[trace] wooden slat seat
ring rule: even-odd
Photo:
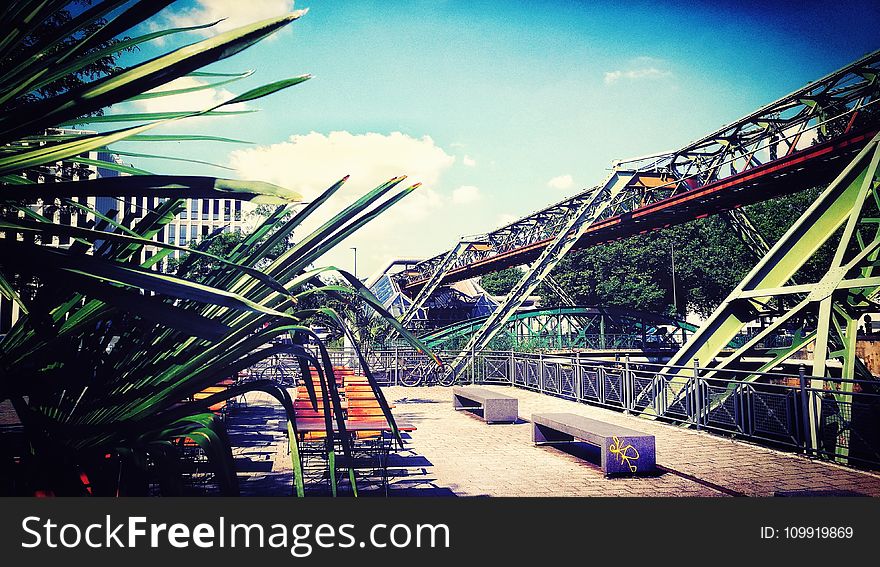
[[[225,379],[215,385],[207,387],[193,395],[192,399],[197,401],[205,399],[211,396],[222,392],[226,390],[234,383],[232,379]],[[208,407],[208,410],[215,412],[219,412],[225,408],[227,404],[227,400],[222,400]]]
[[[383,420],[369,420],[359,421],[345,420],[346,430],[350,432],[358,432],[363,431],[376,430],[387,433],[391,432],[391,428],[387,421]],[[301,434],[312,432],[325,432],[325,423],[323,419],[296,419],[296,425],[297,431]],[[397,422],[398,431],[405,432],[411,432],[417,429],[413,424],[405,422]],[[334,421],[333,425],[334,431],[338,431],[338,426]]]

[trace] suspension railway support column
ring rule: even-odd
[[[448,371],[458,374],[467,366],[470,353],[484,349],[499,330],[503,328],[509,318],[523,303],[543,279],[557,264],[608,206],[617,194],[621,192],[635,175],[634,172],[616,171],[609,176],[605,183],[594,191],[590,198],[585,200],[573,213],[557,235],[508,294],[503,304],[496,309],[470,339],[462,354],[451,363]]]
[[[811,318],[817,322],[816,330],[798,333],[791,347],[781,350],[755,372],[764,372],[778,365],[811,343],[814,347],[807,393],[808,400],[809,450],[819,449],[819,428],[822,421],[820,392],[824,391],[829,361],[836,360],[842,364],[842,379],[852,380],[858,375],[869,377],[870,373],[856,356],[855,348],[858,321],[863,314],[877,310],[880,303],[880,276],[876,275],[880,253],[880,135],[876,135],[849,164],[731,293],[715,312],[668,363],[680,366],[662,375],[668,385],[658,407],[668,407],[681,396],[693,372],[686,369],[688,361],[698,359],[708,365],[747,323],[784,304],[790,305],[769,325],[729,356],[710,368],[701,369],[701,378],[705,380],[739,360],[765,337],[792,321]],[[812,283],[793,283],[792,277],[828,241],[835,247],[835,254],[822,278]],[[844,403],[852,385],[845,383],[843,387],[830,393]],[[848,451],[836,447],[836,458],[845,459]],[[722,398],[713,400],[706,412],[721,402]]]
[[[447,254],[426,283],[421,289],[407,311],[402,317],[401,322],[404,326],[411,321],[414,316],[424,305],[440,284],[447,273],[455,264],[459,257],[473,246],[488,246],[485,242],[462,240],[451,250]]]

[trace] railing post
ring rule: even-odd
[[[582,383],[581,368],[579,360],[580,351],[575,351],[574,368],[573,374],[575,381],[575,396],[578,401],[582,400]]]
[[[515,385],[515,373],[516,369],[515,362],[515,358],[513,349],[511,347],[509,358],[509,371],[510,385],[513,386]]]
[[[399,353],[398,351],[399,347],[395,342],[394,347],[394,386],[398,385],[399,381],[399,375],[400,371],[399,364]]]
[[[471,345],[470,362],[470,381],[472,385],[476,383],[475,381],[476,375],[476,364],[475,345]]]
[[[700,368],[698,359],[694,358],[693,362],[694,368],[695,398],[694,406],[695,412],[695,421],[697,430],[701,430],[701,422],[702,406],[700,382]]]
[[[543,353],[539,351],[538,370],[538,388],[541,393],[544,393],[544,370]]]
[[[803,425],[803,444],[804,450],[807,455],[811,454],[813,449],[811,441],[812,437],[811,432],[809,404],[809,396],[806,381],[806,367],[802,362],[799,366],[799,387],[801,402],[801,409]]]
[[[634,410],[634,387],[633,378],[630,372],[630,355],[626,353],[624,363],[624,369],[622,382],[623,382],[625,406],[625,413],[629,414],[630,410]]]

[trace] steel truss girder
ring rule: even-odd
[[[558,233],[551,244],[546,247],[540,256],[510,291],[503,302],[487,319],[481,328],[472,336],[464,350],[450,365],[449,371],[458,374],[471,360],[473,353],[486,347],[494,335],[503,328],[510,316],[514,314],[547,274],[553,269],[585,231],[602,213],[620,192],[640,176],[632,172],[615,171],[611,174],[604,184],[597,188],[589,199],[584,201]]]
[[[560,299],[565,306],[572,307],[577,305],[574,299],[561,285],[558,281],[549,274],[543,280],[544,285],[560,298]]]
[[[577,302],[552,275],[548,273],[543,280],[543,284],[554,294],[561,300],[562,305],[569,307],[573,307],[577,306]],[[582,329],[586,326],[586,321],[578,319],[576,322]]]
[[[732,209],[721,214],[721,216],[734,231],[740,239],[747,247],[756,259],[760,259],[769,252],[770,246],[766,240],[745,212],[740,209]]]
[[[486,244],[480,241],[462,240],[451,250],[446,255],[442,261],[436,267],[434,272],[415,298],[407,311],[401,319],[401,323],[405,326],[425,304],[437,288],[449,269],[454,265],[456,260],[464,253],[469,250],[482,247]]]
[[[800,332],[795,343],[800,347],[781,350],[769,364],[776,366],[810,343],[814,345],[811,375],[811,391],[824,389],[823,377],[828,376],[829,361],[837,359],[842,363],[842,378],[848,380],[870,374],[856,355],[857,324],[862,315],[880,309],[880,277],[874,275],[880,261],[880,133],[850,163],[731,293],[714,313],[669,362],[671,368],[662,377],[670,387],[663,389],[665,400],[655,400],[655,407],[670,407],[683,393],[688,380],[693,377],[692,360],[712,367],[700,372],[700,379],[710,379],[738,361],[767,336],[794,320],[810,318],[816,320],[816,330]],[[760,316],[770,303],[788,299],[794,305],[784,310],[774,321],[733,353],[716,364],[712,364],[722,349],[750,321]],[[828,240],[835,244],[835,253],[830,266],[820,281],[809,283],[794,283],[791,278]],[[810,403],[811,444],[817,449],[818,404]],[[837,457],[847,456],[841,450]],[[759,371],[770,367],[765,364]]]
[[[696,331],[695,327],[685,321],[662,315],[614,307],[576,307],[542,308],[516,312],[507,322],[507,331],[520,336],[535,337],[541,333],[574,332],[581,338],[591,335],[601,337],[604,333],[630,335],[642,335],[643,342],[650,327],[670,326],[675,328],[673,335],[668,336],[669,340],[683,345],[686,337]],[[460,322],[419,337],[432,348],[447,348],[443,345],[456,338],[469,337],[483,325],[487,317]]]
[[[880,106],[880,51],[877,51],[794,92],[721,129],[676,151],[634,160],[618,162],[614,166],[637,171],[658,173],[662,180],[642,185],[635,184],[617,196],[597,220],[604,220],[633,212],[672,197],[697,190],[707,185],[767,164],[775,159],[781,160],[817,141],[838,139],[851,133],[864,109]],[[489,233],[486,238],[492,248],[464,253],[445,272],[450,275],[463,267],[477,265],[490,259],[535,247],[552,239],[592,194],[592,188]],[[419,264],[411,271],[397,277],[400,288],[405,289],[425,285],[449,253],[444,253]]]

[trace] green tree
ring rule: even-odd
[[[624,307],[672,315],[676,310],[672,300],[677,299],[679,313],[693,312],[706,317],[719,305],[755,264],[758,258],[741,240],[722,217],[712,216],[662,230],[572,252],[557,265],[553,275],[578,304]],[[752,205],[744,209],[771,247],[816,198],[822,188],[814,188]],[[827,245],[799,272],[805,280],[819,277],[830,259],[832,251]],[[545,285],[538,290],[546,306],[557,306],[561,301]],[[675,263],[675,294],[673,294],[672,270],[673,248]]]
[[[489,293],[493,295],[506,295],[522,277],[525,271],[518,267],[513,267],[485,275],[480,280],[480,285]]]
[[[189,242],[189,248],[210,254],[219,258],[225,258],[234,251],[237,247],[242,246],[247,235],[239,230],[227,230]],[[183,264],[193,264],[188,269],[189,277],[195,281],[202,282],[215,271],[222,267],[222,261],[213,260],[204,257],[199,263],[194,263],[195,258],[189,254],[183,253],[179,258],[171,257],[168,261],[165,271],[172,274],[176,273]],[[291,234],[286,236],[262,254],[259,261],[255,267],[262,268],[276,259],[294,242]],[[275,207],[264,205],[259,205],[245,217],[246,224],[260,225],[276,212]],[[294,215],[289,210],[279,216],[278,224],[267,233],[268,237],[281,228],[281,223],[288,221]]]
[[[97,18],[89,21],[74,32],[63,36],[49,48],[43,51],[43,57],[50,59],[78,50],[82,56],[107,52],[107,53],[46,84],[25,92],[0,104],[0,112],[9,112],[37,101],[62,94],[99,78],[115,74],[121,70],[117,62],[120,52],[109,51],[129,37],[107,37],[99,42],[91,41],[82,50],[83,39],[94,38],[107,24],[106,18]],[[75,17],[92,7],[93,2],[89,0],[78,0],[49,14],[35,26],[17,46],[0,58],[0,67],[11,68],[24,62],[32,54],[34,47],[46,44],[66,28],[70,28]],[[97,109],[85,114],[89,116],[103,115],[103,109]],[[137,47],[127,47],[121,51],[132,51]]]

